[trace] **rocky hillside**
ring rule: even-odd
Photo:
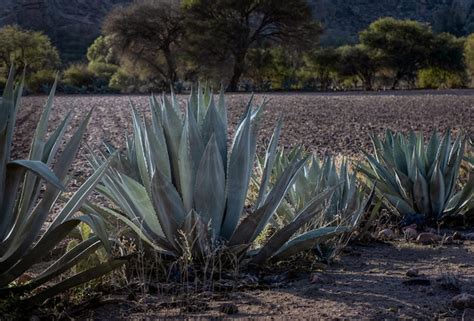
[[[0,0],[0,25],[13,24],[17,24],[25,28],[44,31],[52,40],[54,44],[58,47],[65,61],[75,60],[83,58],[87,48],[90,44],[100,33],[101,22],[105,16],[114,6],[121,5],[132,2],[132,0]]]
[[[308,0],[313,8],[315,18],[323,23],[326,31],[321,41],[327,45],[336,45],[344,43],[357,41],[357,33],[379,17],[388,16],[406,19],[413,19],[431,23],[435,31],[448,31],[457,35],[463,35],[474,31],[474,0]],[[134,0],[0,0],[0,25],[16,24],[29,29],[41,30],[48,34],[56,46],[60,49],[63,59],[67,61],[81,59],[90,43],[100,34],[100,26],[105,15],[115,6],[129,3]]]
[[[323,23],[325,31],[321,41],[328,45],[337,45],[349,42],[356,42],[358,39],[358,32],[366,27],[375,20],[381,17],[390,16],[400,19],[411,19],[420,21],[430,23],[436,32],[449,32],[459,36],[465,35],[474,32],[474,0],[309,0],[314,12],[315,18]]]

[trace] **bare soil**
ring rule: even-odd
[[[210,319],[232,318],[255,319],[357,319],[393,319],[397,318],[426,320],[451,318],[460,319],[463,311],[454,309],[450,303],[453,296],[462,292],[474,293],[474,242],[466,242],[461,245],[437,246],[423,246],[401,241],[390,243],[375,243],[368,245],[354,245],[349,247],[337,262],[328,267],[314,267],[312,273],[301,271],[295,273],[282,282],[269,285],[265,288],[238,290],[228,293],[211,293],[204,297],[176,305],[175,297],[165,294],[140,294],[132,301],[127,294],[102,297],[91,304],[70,310],[64,314],[81,319],[87,318],[105,320],[128,319],[179,319],[183,318]],[[239,310],[231,315],[222,312],[222,306],[230,304]],[[406,272],[411,269],[419,269],[419,277],[407,277]]]
[[[459,318],[463,312],[450,307],[450,300],[456,294],[462,292],[474,293],[474,242],[468,241],[458,245],[428,246],[415,245],[404,241],[391,243],[374,243],[367,245],[352,245],[335,264],[325,268],[314,266],[311,272],[296,267],[296,272],[279,284],[270,284],[266,288],[242,289],[228,293],[211,293],[195,302],[197,309],[170,304],[173,298],[167,295],[140,294],[132,298],[122,293],[111,294],[85,303],[84,308],[72,307],[65,311],[64,317],[104,319],[181,318],[211,318],[236,317],[249,319],[260,318],[276,319],[281,318],[370,319],[414,318],[418,319]],[[286,113],[281,142],[286,147],[301,143],[321,154],[342,154],[359,157],[362,149],[371,150],[369,132],[382,133],[385,129],[422,131],[427,137],[433,129],[474,132],[474,91],[438,92],[428,91],[361,94],[268,94],[269,101],[259,141],[267,141],[280,111]],[[74,125],[93,107],[94,112],[85,141],[94,148],[100,148],[103,139],[119,147],[124,145],[125,136],[131,132],[130,110],[127,96],[58,96],[56,100],[52,119],[53,129],[67,112],[75,110]],[[46,97],[25,97],[18,118],[15,140],[14,157],[26,156],[29,148],[30,138]],[[235,125],[250,95],[233,94],[228,96],[231,122]],[[82,180],[89,172],[86,159],[80,154],[74,169],[77,180]],[[148,101],[147,96],[131,96],[131,100],[142,110],[146,110]],[[412,268],[419,269],[421,281],[410,281],[416,284],[403,283],[410,279],[405,273]],[[230,315],[219,311],[224,303],[234,303],[239,312]],[[262,101],[264,95],[256,94],[256,102]],[[183,103],[187,97],[178,96]],[[315,272],[319,277],[313,282]]]

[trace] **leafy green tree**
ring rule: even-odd
[[[177,59],[184,29],[182,13],[177,1],[159,0],[152,2],[139,2],[127,7],[115,9],[106,18],[103,29],[106,36],[110,37],[113,48],[121,60],[127,60],[129,64],[146,71],[150,81],[161,87],[170,88],[177,80]],[[94,50],[90,52],[93,59],[96,54]],[[97,52],[101,52],[102,48],[97,48]]]
[[[380,64],[377,58],[373,52],[365,46],[360,44],[356,45],[347,45],[338,48],[339,56],[338,66],[337,68],[340,75],[344,77],[350,77],[357,76],[362,82],[366,90],[372,90],[375,76]]]
[[[442,33],[435,36],[433,40],[432,48],[428,62],[430,67],[436,67],[451,72],[464,73],[466,69],[466,65],[464,59],[464,47],[465,39],[456,37],[448,33]]]
[[[328,90],[333,82],[336,73],[338,69],[338,65],[340,61],[340,54],[336,49],[332,48],[324,48],[320,49],[314,50],[304,56],[305,66],[305,73],[307,74],[307,78],[314,78],[315,82],[318,83],[321,90]]]
[[[474,34],[470,34],[465,40],[464,47],[464,59],[466,66],[468,72],[471,78],[474,76]]]
[[[313,44],[320,34],[320,25],[313,21],[311,9],[306,0],[184,0],[184,6],[187,20],[187,38],[190,50],[194,58],[201,64],[227,65],[231,63],[232,69],[228,90],[233,91],[238,90],[239,81],[246,69],[246,58],[250,48],[257,48],[269,43],[282,42],[286,44],[295,43],[301,46],[309,46]]]
[[[430,56],[434,36],[429,26],[419,22],[408,20],[397,20],[393,18],[381,18],[372,23],[368,28],[359,34],[360,42],[368,48],[374,51],[383,66],[392,70],[394,74],[392,88],[396,87],[400,80],[406,80],[409,84],[413,85],[416,79],[417,71],[425,67]]]
[[[87,58],[89,62],[94,62],[112,64],[117,64],[119,63],[117,55],[113,47],[113,41],[112,37],[108,36],[104,36],[102,35],[97,38],[90,46],[87,51]]]
[[[0,29],[0,68],[2,76],[6,76],[10,65],[13,64],[20,69],[27,67],[27,76],[37,73],[42,70],[47,70],[52,71],[57,70],[60,66],[60,58],[57,50],[52,44],[50,40],[47,36],[40,32],[24,30],[17,26],[6,26]],[[41,75],[37,74],[37,78]]]

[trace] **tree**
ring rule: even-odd
[[[229,82],[228,90],[237,91],[240,78],[246,69],[246,59],[249,49],[259,47],[265,44],[277,42],[296,43],[303,46],[313,44],[320,32],[320,26],[313,21],[311,9],[306,0],[188,0],[184,2],[187,25],[187,37],[193,57],[201,64],[225,64],[230,63],[232,67],[232,75]]]
[[[104,36],[102,35],[97,38],[90,46],[87,51],[87,58],[89,62],[105,63],[110,64],[118,64],[119,60],[115,51],[113,47],[113,41],[112,37],[108,36]]]
[[[50,40],[47,36],[40,32],[24,30],[17,26],[6,26],[0,29],[0,66],[3,75],[7,75],[10,64],[14,64],[16,68],[22,69],[27,67],[27,74],[29,75],[42,70],[54,70],[59,68],[60,64],[60,58],[57,50],[52,44]]]
[[[394,73],[392,88],[396,87],[400,80],[405,79],[412,85],[414,84],[418,70],[426,66],[432,48],[434,35],[428,25],[419,22],[408,20],[398,20],[391,18],[382,18],[372,23],[366,30],[359,33],[360,42],[368,48],[374,51],[376,55],[384,67],[391,69]]]
[[[372,51],[365,46],[360,44],[358,45],[347,45],[338,48],[339,54],[338,72],[341,76],[348,77],[356,76],[362,81],[366,90],[372,90],[374,79],[379,66],[378,60]]]
[[[184,29],[183,19],[178,2],[165,0],[149,1],[134,4],[128,7],[115,9],[106,18],[103,29],[105,34],[111,37],[114,48],[121,58],[138,65],[142,69],[148,71],[150,77],[162,87],[173,86],[177,79],[177,72],[176,61]]]
[[[470,34],[466,39],[464,45],[464,59],[469,75],[470,73],[471,79],[474,75],[474,34]]]
[[[464,73],[466,69],[464,58],[464,39],[456,37],[448,33],[444,33],[434,36],[433,41],[432,48],[428,62],[430,66],[442,69],[447,71],[460,73]]]
[[[320,85],[320,89],[325,91],[328,90],[333,80],[333,77],[337,70],[340,59],[339,53],[336,49],[332,48],[324,48],[320,49],[314,50],[304,56],[306,68],[305,72],[310,75],[315,75]]]

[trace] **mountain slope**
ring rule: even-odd
[[[313,9],[315,19],[324,23],[325,33],[321,40],[324,45],[336,45],[347,43],[356,42],[358,32],[366,27],[373,21],[380,17],[391,16],[401,19],[412,19],[430,23],[435,31],[448,31],[458,36],[474,32],[474,0],[308,0]],[[25,28],[44,31],[59,49],[65,61],[75,60],[83,58],[87,48],[90,44],[100,33],[101,24],[106,14],[116,6],[130,3],[134,0],[0,0],[0,25],[17,24]]]

